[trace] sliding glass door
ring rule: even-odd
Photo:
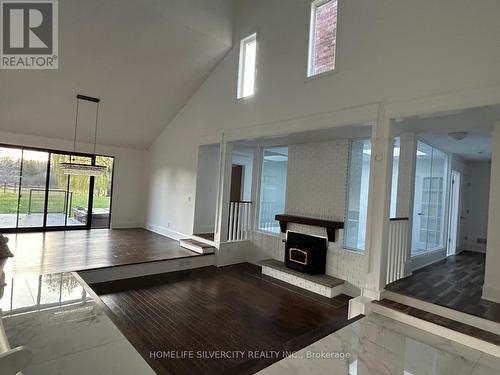
[[[67,195],[68,199],[67,210],[67,217],[66,226],[86,226],[90,224],[89,215],[91,211],[89,207],[90,203],[91,177],[87,176],[78,176],[72,175],[68,177],[68,184]],[[82,164],[92,164],[92,159],[89,157],[76,156],[71,156],[71,162]]]
[[[412,240],[412,255],[420,255],[418,254],[445,248],[445,227],[446,199],[448,183],[448,158],[447,154],[429,145],[419,141],[417,145],[417,154],[415,186]]]
[[[78,155],[65,153],[6,146],[1,146],[0,151],[0,230],[8,230],[12,231],[21,230],[96,228],[109,228],[110,222],[112,179],[114,157]],[[99,177],[65,175],[60,168],[60,163],[70,163],[91,164],[95,163],[107,166],[107,171]]]
[[[49,152],[26,150],[22,150],[21,181],[19,192],[18,219],[17,228],[39,227],[43,227],[44,223],[45,202],[47,175],[47,167],[49,156]]]
[[[100,156],[96,156],[96,165],[106,166],[106,172],[95,178],[93,189],[93,197],[92,204],[93,202],[92,219],[92,228],[108,228],[110,225],[111,197],[112,192],[113,172],[113,167],[114,159],[110,157]]]
[[[0,147],[0,228],[16,228],[18,215],[19,191],[21,179],[22,150],[14,148],[4,147]]]
[[[70,199],[68,191],[69,176],[62,173],[60,166],[61,163],[70,163],[70,155],[52,153],[50,163],[50,173],[46,216],[47,216],[46,226],[53,227],[65,226],[67,222],[67,216]]]
[[[51,227],[56,226],[86,226],[88,221],[87,217],[89,210],[89,198],[91,179],[87,176],[70,176],[63,173],[60,168],[60,164],[71,162],[83,164],[92,164],[92,158],[90,157],[65,155],[52,153],[51,156],[51,163],[48,194],[47,214],[47,226]]]

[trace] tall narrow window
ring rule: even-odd
[[[393,152],[393,158],[392,177],[391,190],[390,213],[390,218],[397,218],[397,208],[398,188],[399,168],[400,162],[401,146],[401,142],[400,137],[396,137],[394,141]]]
[[[367,217],[368,205],[368,195],[370,171],[371,148],[371,144],[370,140],[354,140],[351,144],[351,152],[349,165],[348,182],[348,197],[345,228],[344,233],[344,246],[349,249],[361,251],[365,251],[365,241]]]
[[[254,95],[255,91],[255,81],[256,59],[257,41],[255,33],[241,40],[240,49],[239,76],[238,79],[238,98],[245,98]]]
[[[308,76],[313,76],[322,73],[330,71],[335,69],[336,51],[337,21],[338,0],[317,0],[312,2],[311,9],[310,34],[309,43]]]
[[[288,147],[277,147],[265,149],[263,155],[261,181],[259,215],[259,223],[258,227],[260,230],[279,234],[280,230],[279,224],[275,219],[276,214],[284,213],[285,207],[285,200],[288,157]]]

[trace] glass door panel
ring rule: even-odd
[[[90,223],[90,213],[92,217],[92,228],[109,228],[110,220],[112,182],[114,157],[96,156],[96,164],[106,166],[107,170],[103,175],[95,177],[72,175],[66,175],[61,171],[60,164],[67,162],[91,165],[93,160],[92,156],[78,156],[69,154],[12,147],[0,147],[0,229],[32,228],[36,230],[48,227],[56,228],[75,227],[88,228]],[[94,208],[90,209],[91,203]]]
[[[431,146],[419,141],[417,145],[417,152],[414,199],[414,205],[412,237],[412,255],[417,255],[427,250],[427,233],[428,223],[429,201],[430,178],[432,171],[432,156],[433,150]]]
[[[431,175],[429,185],[428,219],[427,234],[427,239],[426,250],[429,251],[439,249],[444,247],[444,227],[446,194],[447,190],[447,177],[448,173],[447,169],[448,161],[447,155],[443,152],[434,148],[433,150]]]
[[[60,168],[61,163],[69,162],[69,155],[59,154],[55,154],[51,154],[50,167],[50,173],[48,193],[47,214],[47,226],[65,226],[66,224],[69,198],[68,193],[68,187],[69,177],[62,172]]]
[[[448,158],[445,153],[422,142],[418,142],[417,149],[417,156],[415,186],[413,227],[412,242],[412,255],[417,255],[424,252],[440,249],[444,247],[444,240],[445,230],[444,226],[445,212],[445,206],[447,190]]]
[[[88,222],[90,185],[90,176],[84,176],[70,175],[69,177],[68,194],[67,217],[67,226],[86,226]],[[71,156],[71,162],[82,164],[91,164],[93,160],[89,157]]]
[[[18,220],[17,224],[18,228],[35,227],[43,227],[44,223],[45,202],[47,173],[47,166],[50,153],[46,152],[27,150],[23,150],[22,167],[22,173],[18,212]]]
[[[109,228],[110,222],[111,198],[111,194],[114,157],[96,156],[96,165],[107,166],[107,171],[100,176],[95,177],[94,186],[92,220],[91,228]]]
[[[17,224],[17,212],[19,200],[19,190],[21,170],[22,150],[14,148],[0,147],[0,228],[15,228]]]

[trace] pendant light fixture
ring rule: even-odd
[[[68,175],[91,176],[99,176],[105,172],[107,168],[106,166],[94,165],[83,164],[79,163],[73,163],[61,163],[60,167],[64,174]],[[96,151],[97,135],[98,119],[100,99],[82,95],[78,94],[77,97],[75,122],[74,143],[74,152],[76,155],[77,131],[78,126],[79,106],[80,100],[92,102],[96,104],[95,128],[94,131],[94,143],[93,152],[94,160],[95,162]]]

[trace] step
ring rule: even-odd
[[[500,335],[451,319],[387,299],[379,301],[373,301],[371,305],[371,313],[376,313],[434,334],[470,347],[483,352],[500,358]]]
[[[465,324],[479,328],[483,330],[492,332],[500,336],[500,323],[495,321],[486,319],[481,317],[463,312],[447,307],[404,295],[397,292],[389,291],[385,290],[383,294],[383,298],[397,302],[418,309],[454,320]]]
[[[87,284],[91,284],[139,277],[178,271],[182,270],[200,268],[214,265],[216,262],[215,255],[211,254],[199,255],[193,254],[193,256],[184,257],[162,260],[145,262],[125,265],[114,266],[78,271],[78,275],[83,278]]]
[[[183,239],[179,240],[179,242],[180,246],[189,250],[202,254],[211,254],[215,252],[215,248],[213,245],[203,242],[199,241],[195,239],[190,238],[188,239]]]
[[[296,271],[289,268],[283,262],[273,259],[268,259],[260,262],[262,269],[262,274],[269,276],[288,283],[295,286],[321,295],[325,297],[332,298],[341,294],[344,292],[344,280],[339,279],[328,275],[312,275]]]

